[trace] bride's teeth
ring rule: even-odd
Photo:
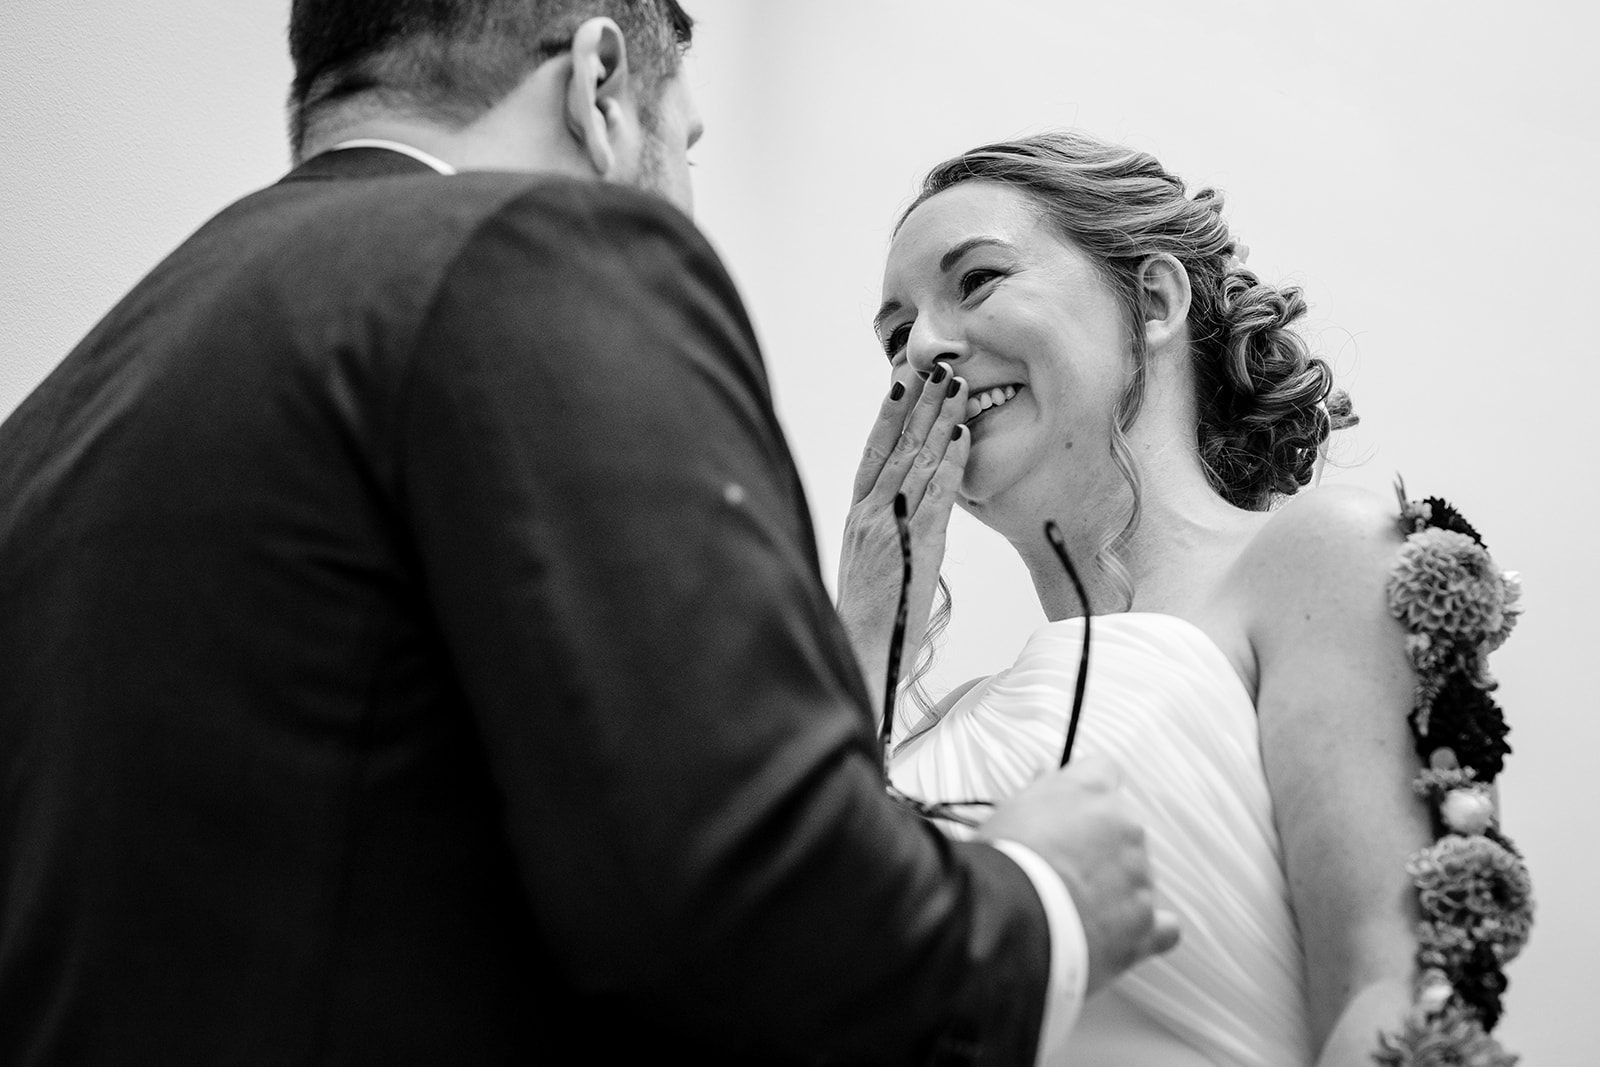
[[[990,408],[1002,405],[1014,397],[1019,389],[1013,385],[992,387],[983,391],[969,396],[966,409],[966,418],[970,420]]]

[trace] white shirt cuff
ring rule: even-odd
[[[991,843],[1015,862],[1030,879],[1046,914],[1051,946],[1049,974],[1043,1018],[1035,1063],[1039,1067],[1049,1062],[1061,1062],[1062,1050],[1082,1008],[1086,990],[1088,967],[1087,943],[1080,916],[1067,888],[1051,866],[1034,851],[1014,841],[996,840]]]

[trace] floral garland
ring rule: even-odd
[[[1505,642],[1521,613],[1518,575],[1497,570],[1478,532],[1447,501],[1434,497],[1411,503],[1397,484],[1405,542],[1388,584],[1389,610],[1408,628],[1407,650],[1419,676],[1410,721],[1418,755],[1425,765],[1413,787],[1431,808],[1437,841],[1412,856],[1406,866],[1418,891],[1423,918],[1418,927],[1418,978],[1415,1001],[1400,1031],[1380,1035],[1375,1062],[1386,1067],[1510,1067],[1518,1061],[1489,1034],[1499,1020],[1507,982],[1502,969],[1525,945],[1532,922],[1531,880],[1519,851],[1499,829],[1492,783],[1509,751],[1503,714],[1490,695],[1497,685],[1487,670],[1487,654]]]

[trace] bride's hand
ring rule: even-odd
[[[891,639],[902,576],[902,560],[893,508],[896,495],[905,495],[911,538],[912,563],[902,675],[912,662],[927,627],[944,550],[948,520],[960,486],[970,447],[970,435],[962,422],[967,400],[966,383],[944,363],[939,363],[925,380],[904,364],[898,369],[866,443],[854,484],[851,509],[846,520],[839,574],[839,610],[876,705],[884,690]]]

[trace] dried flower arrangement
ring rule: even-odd
[[[1423,917],[1418,929],[1418,983],[1412,1008],[1399,1031],[1380,1035],[1375,1062],[1386,1067],[1509,1067],[1518,1061],[1490,1035],[1499,1020],[1506,983],[1503,968],[1525,945],[1532,922],[1531,883],[1523,859],[1511,841],[1500,832],[1492,783],[1509,751],[1503,714],[1490,695],[1497,685],[1487,669],[1487,655],[1506,641],[1520,614],[1520,581],[1514,573],[1498,571],[1478,532],[1444,499],[1407,500],[1402,484],[1397,486],[1405,541],[1387,587],[1390,612],[1409,629],[1408,652],[1419,677],[1410,722],[1423,769],[1413,785],[1432,810],[1437,841],[1413,855],[1406,866],[1417,889]]]

